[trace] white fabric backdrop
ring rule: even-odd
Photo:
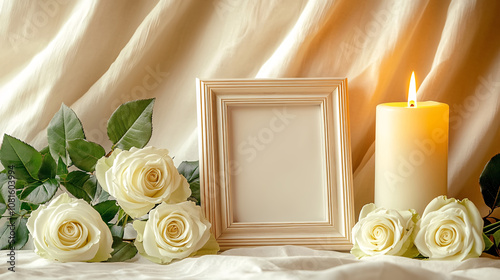
[[[488,212],[479,192],[478,178],[486,162],[500,150],[500,32],[500,1],[476,0],[431,1],[273,0],[219,0],[127,1],[7,0],[0,3],[0,134],[7,133],[32,144],[39,149],[47,145],[46,128],[50,120],[63,102],[74,110],[81,119],[88,139],[110,147],[106,134],[106,121],[119,104],[136,99],[157,97],[153,118],[154,130],[150,145],[169,149],[177,162],[198,159],[195,78],[347,77],[349,85],[351,132],[356,209],[373,200],[375,117],[375,108],[378,103],[405,100],[410,72],[415,69],[419,88],[418,99],[439,101],[450,105],[449,180],[449,196],[460,198],[469,197],[480,209],[483,215]]]

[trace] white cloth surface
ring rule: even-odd
[[[351,254],[332,251],[322,251],[294,246],[281,246],[277,247],[266,247],[233,249],[216,256],[210,255],[194,258],[190,258],[167,265],[158,265],[138,256],[124,263],[59,263],[40,258],[32,251],[19,251],[17,257],[16,274],[6,270],[8,265],[2,262],[0,269],[0,279],[69,279],[73,280],[84,279],[203,279],[257,279],[261,280],[300,279],[314,280],[319,279],[420,279],[424,280],[451,279],[463,280],[468,279],[497,279],[500,272],[500,260],[481,257],[460,262],[442,261],[427,261],[411,259],[401,257],[385,256],[369,258],[358,260]],[[1,251],[4,256],[8,251]]]
[[[0,0],[0,135],[6,133],[23,140],[40,149],[47,145],[46,130],[50,120],[63,103],[71,107],[81,119],[88,139],[103,144],[107,150],[111,146],[106,134],[106,120],[120,104],[131,100],[156,97],[153,119],[154,130],[150,145],[169,149],[176,162],[198,159],[197,118],[194,78],[348,77],[356,214],[366,202],[373,202],[375,118],[375,105],[385,102],[405,100],[411,70],[417,72],[418,100],[432,100],[450,104],[449,181],[449,196],[472,199],[484,215],[488,212],[479,192],[478,178],[486,162],[500,150],[500,32],[500,1],[476,0],[361,1],[343,0],[172,0],[122,1],[76,0]],[[113,278],[150,279],[165,277],[250,279],[348,279],[399,279],[410,276],[414,279],[457,279],[498,277],[499,260],[477,259],[462,263],[432,262],[387,257],[358,261],[348,254],[316,251],[292,247],[231,250],[221,255],[189,259],[167,266],[151,264],[140,258],[125,264],[58,264],[39,258],[31,251],[19,251],[19,277],[45,279],[58,275],[63,279],[109,279]],[[2,260],[1,278],[9,276]]]

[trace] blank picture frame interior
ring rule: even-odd
[[[354,216],[347,88],[347,78],[302,78],[298,79],[257,79],[197,80],[200,165],[200,188],[202,209],[212,225],[211,229],[222,250],[241,247],[272,245],[299,245],[316,249],[339,250],[348,250],[352,247],[351,230],[354,223]]]

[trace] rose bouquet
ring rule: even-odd
[[[63,104],[51,121],[47,129],[48,147],[38,151],[28,144],[6,134],[0,149],[0,160],[5,169],[0,172],[0,209],[2,220],[0,231],[14,238],[0,238],[0,248],[13,250],[23,248],[31,234],[36,253],[45,258],[60,261],[123,261],[134,257],[137,252],[151,260],[160,263],[168,263],[174,260],[196,255],[216,253],[219,249],[218,245],[210,234],[210,223],[205,219],[199,206],[199,175],[197,162],[182,162],[177,169],[167,150],[146,146],[152,134],[152,115],[154,99],[131,101],[119,106],[109,119],[107,129],[108,136],[113,144],[108,154],[100,144],[86,140],[82,124],[74,112]],[[131,222],[137,233],[137,238],[124,238],[125,227]]]

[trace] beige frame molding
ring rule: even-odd
[[[299,245],[316,249],[339,250],[348,250],[352,247],[351,230],[354,223],[354,212],[347,87],[347,78],[301,78],[297,79],[223,79],[197,80],[197,94],[199,135],[201,204],[205,215],[212,225],[211,229],[222,250],[240,247],[271,245]],[[316,184],[307,186],[307,193],[302,187],[272,184],[272,191],[283,191],[303,209],[297,210],[302,218],[295,218],[268,210],[282,208],[292,210],[297,208],[286,204],[290,200],[277,197],[266,210],[264,202],[248,207],[246,199],[256,201],[260,198],[267,199],[269,195],[248,182],[248,178],[267,178],[260,168],[275,169],[267,157],[282,155],[281,147],[294,144],[279,138],[307,140],[310,134],[313,145],[291,146],[290,154],[313,154],[318,155],[309,162],[295,162],[306,169],[310,166],[320,166],[310,170],[318,174]],[[236,151],[241,138],[254,133],[259,126],[264,127],[260,131],[270,145],[260,154],[264,159],[255,164]],[[281,134],[270,138],[266,125],[271,124],[272,116],[280,108],[292,112],[297,121]],[[267,179],[274,180],[275,176],[300,182],[308,174],[280,171]],[[296,199],[303,194],[304,200],[317,201],[300,206],[301,200]],[[233,168],[235,163],[247,164],[243,170]],[[271,212],[269,220],[258,211]],[[301,133],[304,127],[311,128],[310,133]]]

